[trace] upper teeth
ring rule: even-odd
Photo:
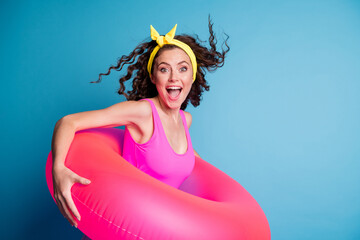
[[[182,88],[178,87],[169,87],[166,89],[179,90]]]

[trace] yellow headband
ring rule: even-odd
[[[192,64],[193,74],[193,81],[195,81],[196,77],[197,66],[196,57],[191,48],[186,44],[178,40],[174,39],[177,24],[176,24],[173,29],[164,36],[160,36],[158,32],[150,25],[151,33],[151,38],[156,41],[158,45],[155,47],[151,54],[148,62],[147,69],[151,78],[151,70],[153,61],[156,54],[161,47],[166,44],[175,45],[179,47],[186,52],[190,59]]]

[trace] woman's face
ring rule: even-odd
[[[162,51],[159,56],[155,59],[153,69],[151,80],[156,86],[159,96],[159,100],[169,108],[173,109],[180,108],[182,104],[185,100],[191,89],[193,81],[193,77],[191,61],[189,57],[182,49],[178,48],[175,48]]]

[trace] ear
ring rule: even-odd
[[[153,73],[150,77],[152,83],[155,85],[155,79]]]

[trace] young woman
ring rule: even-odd
[[[216,39],[209,18],[209,40],[210,48],[202,46],[197,36],[179,35],[175,36],[176,26],[165,36],[160,36],[151,25],[151,41],[140,44],[127,56],[122,56],[116,66],[111,66],[106,74],[99,74],[99,83],[102,75],[109,75],[112,69],[119,71],[127,64],[127,74],[119,80],[120,86],[118,93],[124,95],[128,101],[115,104],[105,109],[71,114],[60,119],[56,124],[54,131],[52,144],[54,196],[57,204],[61,212],[73,226],[78,227],[74,215],[80,222],[80,216],[71,197],[71,187],[76,182],[89,185],[90,181],[74,173],[64,165],[66,156],[76,131],[90,128],[105,127],[125,126],[123,157],[136,167],[150,175],[170,185],[177,187],[189,176],[193,168],[195,159],[190,137],[188,130],[192,121],[191,114],[184,111],[189,101],[195,107],[200,104],[202,92],[209,89],[205,76],[206,71],[213,71],[224,64],[225,54],[230,50],[225,39],[226,49],[219,52],[216,48]],[[124,82],[132,78],[132,90],[125,92]],[[173,171],[176,157],[182,161],[177,161],[176,173]]]

